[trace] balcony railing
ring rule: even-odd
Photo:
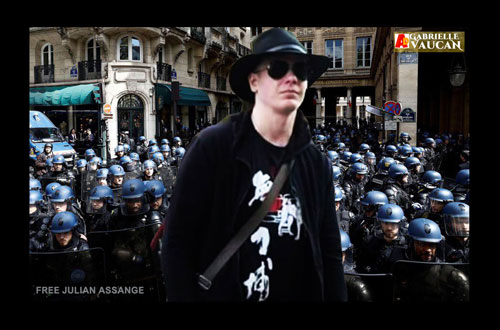
[[[226,77],[221,77],[217,76],[216,79],[217,86],[217,90],[226,90]]]
[[[172,66],[168,64],[159,62],[157,62],[157,66],[158,78],[160,80],[167,81],[171,81]]]
[[[210,87],[210,74],[201,72],[198,72],[198,87],[207,88],[209,89]]]
[[[101,71],[101,61],[102,60],[98,59],[97,60],[87,61],[82,61],[78,63],[78,80],[89,80],[98,79],[102,78]]]
[[[191,37],[196,40],[202,43],[204,43],[206,42],[206,38],[204,32],[204,28],[200,27],[191,27]]]
[[[54,65],[52,64],[50,65],[45,65],[35,66],[34,69],[34,75],[35,83],[49,83],[54,82]]]

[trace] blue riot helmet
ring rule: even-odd
[[[125,171],[129,172],[134,171],[135,167],[135,166],[132,161],[132,159],[128,156],[122,156],[120,160],[120,164],[124,169]]]
[[[145,177],[148,178],[152,178],[155,173],[156,173],[157,169],[156,163],[154,161],[150,160],[145,160],[142,167],[142,172],[143,172]]]
[[[460,237],[469,237],[469,205],[465,203],[459,202],[451,202],[446,205],[442,210],[444,227],[444,231],[447,236]]]
[[[168,144],[164,144],[160,146],[160,151],[162,154],[163,152],[164,156],[168,156],[168,154],[169,153],[171,152],[171,149],[169,145]],[[165,153],[167,153],[167,155],[165,155]]]
[[[333,181],[335,185],[338,185],[340,183],[340,179],[342,174],[340,167],[334,165],[332,166],[333,176]]]
[[[116,154],[118,158],[120,158],[124,155],[125,151],[125,149],[123,145],[117,145],[115,149],[115,154]]]
[[[113,203],[114,198],[112,189],[107,186],[95,186],[91,191],[88,198],[87,205],[87,210],[86,210],[88,214],[104,214]]]
[[[422,180],[422,184],[425,188],[430,189],[434,189],[440,186],[443,180],[441,175],[438,171],[429,170],[425,172],[424,173],[421,179]]]
[[[162,181],[157,180],[145,181],[146,191],[151,209],[156,210],[163,210],[167,208],[166,190]]]
[[[434,139],[429,137],[424,140],[424,144],[428,147],[435,147],[436,143]]]
[[[454,201],[454,197],[451,191],[447,189],[441,188],[436,188],[429,193],[428,197],[429,203],[428,208],[431,212],[436,213],[440,213],[446,204]]]
[[[88,166],[88,170],[96,170],[102,166],[102,159],[99,157],[95,156],[91,159],[89,160],[87,166]]]
[[[52,160],[53,166],[53,171],[56,172],[61,172],[66,163],[63,155],[55,155]]]
[[[109,172],[108,174],[110,177],[110,185],[117,187],[121,186],[123,183],[125,172],[122,166],[120,165],[113,165],[109,168]]]
[[[352,153],[348,151],[344,151],[341,157],[341,160],[346,164],[348,163],[350,158],[352,154]]]
[[[412,149],[412,151],[415,157],[417,157],[423,155],[423,151],[422,148],[415,146],[413,146]]]
[[[74,191],[68,186],[62,185],[57,187],[51,197],[49,204],[50,209],[57,213],[65,211],[71,211],[72,207],[71,205],[75,198]]]
[[[162,138],[160,145],[161,143],[161,146],[165,145],[169,145],[170,144],[168,140],[169,139],[164,138],[163,140]]]
[[[345,150],[346,146],[343,142],[339,142],[337,145],[337,152],[343,152],[341,151]]]
[[[363,156],[361,154],[357,153],[352,153],[349,159],[349,163],[353,164],[357,162],[363,162]]]
[[[338,164],[339,156],[337,152],[332,150],[328,150],[330,151],[327,151],[327,156],[334,165]]]
[[[387,204],[381,205],[378,209],[377,214],[377,218],[378,220],[383,222],[398,223],[404,218],[404,212],[401,207],[395,204],[385,203]]]
[[[388,199],[386,195],[382,192],[373,190],[367,193],[360,202],[362,211],[369,212],[371,213],[372,211],[376,212],[380,206],[384,205],[388,203]]]
[[[80,159],[76,162],[76,166],[80,172],[81,174],[81,171],[85,171],[87,167],[88,162],[84,159]]]
[[[39,190],[30,190],[29,193],[29,210],[30,216],[37,214],[40,211],[41,205],[43,202],[43,196]]]
[[[122,187],[122,195],[121,208],[122,214],[127,216],[140,215],[144,214],[149,211],[150,207],[146,195],[145,196],[146,187],[142,180],[138,179],[132,179],[125,182]]]
[[[408,228],[409,243],[409,247],[408,251],[411,259],[426,262],[433,262],[437,256],[441,261],[444,254],[444,238],[442,235],[438,224],[431,220],[426,218],[416,218],[411,221]]]
[[[348,248],[352,247],[352,244],[350,240],[349,236],[344,230],[340,229],[341,246],[342,252],[345,252]]]
[[[400,135],[400,140],[404,142],[407,142],[411,140],[411,139],[410,135],[406,132],[401,132]]]
[[[353,245],[351,242],[349,235],[343,230],[339,228],[340,234],[341,245],[342,255],[342,260],[344,267],[343,267],[345,272],[350,272],[354,271]]]
[[[136,165],[139,161],[140,163],[140,157],[138,153],[134,152],[132,152],[131,154],[130,152],[129,158],[130,156],[131,160],[136,162]]]
[[[386,175],[388,174],[389,169],[391,165],[396,163],[394,159],[390,157],[384,157],[386,158],[382,158],[377,165],[377,166],[379,173]]]
[[[352,164],[351,169],[353,174],[355,174],[364,175],[368,173],[368,169],[366,165],[360,162],[355,162],[357,163]]]
[[[400,157],[403,158],[411,157],[413,155],[413,151],[411,146],[407,145],[401,145],[398,151]]]
[[[393,156],[397,153],[397,149],[396,146],[392,145],[387,145],[384,150],[386,155],[388,155],[390,157],[395,157]]]
[[[439,138],[436,138],[435,141],[436,145],[440,145],[443,141]]]
[[[182,160],[184,156],[185,153],[185,149],[182,147],[178,147],[175,151],[175,155],[178,159]]]
[[[341,187],[336,186],[335,189],[335,194],[334,199],[335,197],[335,202],[339,202],[342,201],[343,197],[344,197],[341,189],[339,188]]]
[[[49,168],[49,169],[53,167],[53,165],[52,158],[47,158],[46,161],[46,167]]]
[[[364,158],[364,162],[369,165],[374,165],[376,161],[376,157],[374,153],[369,151],[367,153],[366,151]]]
[[[164,162],[164,157],[162,153],[160,152],[155,152],[152,156],[152,160],[159,166]]]
[[[148,145],[148,147],[150,147],[154,145],[157,145],[157,143],[156,139],[150,139]]]
[[[390,167],[388,172],[388,176],[395,181],[401,181],[404,177],[405,176],[409,175],[408,169],[403,165],[394,163]]]
[[[405,167],[410,170],[415,170],[418,174],[418,166],[422,164],[421,163],[420,160],[416,157],[409,157],[405,160],[404,165]]]
[[[455,179],[456,184],[460,185],[468,189],[470,181],[469,176],[469,169],[463,169],[458,172],[456,176],[456,181]]]
[[[51,222],[50,231],[54,234],[70,232],[77,226],[78,222],[77,218],[75,214],[71,212],[65,211],[66,212],[61,212],[57,214],[53,217]]]
[[[370,146],[368,144],[364,143],[362,143],[359,148],[358,153],[363,154],[368,153],[366,152],[370,151]]]
[[[37,190],[41,191],[42,190],[42,186],[39,180],[32,178],[30,178],[29,183],[29,190]]]
[[[160,151],[160,149],[157,145],[153,145],[148,148],[148,159],[152,159],[153,154]]]
[[[85,152],[85,159],[88,161],[94,157],[96,156],[96,154],[94,150],[92,149],[87,149]]]
[[[108,185],[107,180],[109,174],[109,170],[106,168],[102,168],[98,170],[97,169],[96,178],[99,186],[106,186]]]
[[[61,186],[61,184],[57,182],[52,182],[47,185],[45,189],[45,195],[49,198],[47,199],[51,199],[52,196],[56,189]]]
[[[127,155],[129,154],[130,150],[130,145],[126,143],[123,144],[124,149],[124,153]]]
[[[182,141],[180,137],[177,136],[173,138],[174,145],[179,145],[179,147],[182,143]]]

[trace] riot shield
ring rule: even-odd
[[[391,274],[367,274],[352,272],[344,272],[344,276],[348,294],[348,302],[392,302],[392,294],[393,280]]]
[[[45,252],[32,252],[29,254],[30,276],[32,287],[33,300],[38,301],[94,301],[99,299],[99,288],[106,283],[106,272],[105,274],[106,263],[104,250],[100,248],[90,248],[92,249],[81,251]]]
[[[140,176],[141,175],[137,172],[135,171],[131,171],[129,172],[125,172],[125,174],[123,182],[125,182],[129,180],[139,178]]]
[[[44,191],[47,185],[54,182],[57,182],[57,177],[55,176],[44,176],[39,178],[40,184],[41,182],[42,190]]]
[[[106,251],[106,255],[108,262],[107,272],[110,285],[120,288],[134,287],[140,288],[140,292],[130,295],[111,295],[111,301],[135,301],[139,300],[150,301],[164,301],[165,292],[161,267],[158,253],[151,251],[150,244],[158,228],[158,224],[153,224],[139,227],[108,231],[98,231],[90,232],[87,236],[90,245],[100,247]]]
[[[176,169],[176,167],[168,167],[163,167],[158,169],[160,176],[166,190],[167,195],[169,196],[172,194],[173,188],[175,181],[175,175],[173,169],[174,168]]]
[[[87,201],[91,191],[97,184],[97,178],[96,180],[97,171],[95,170],[87,170],[83,173],[82,178],[82,180],[80,185],[81,193],[81,201],[87,202],[85,201]]]
[[[394,279],[393,297],[395,302],[429,302],[446,303],[469,302],[469,263],[442,263],[422,262],[401,260],[394,263],[392,272]]]

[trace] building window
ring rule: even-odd
[[[252,27],[251,29],[252,37],[254,37],[260,35],[262,32],[262,27]]]
[[[118,43],[118,56],[119,60],[130,61],[142,61],[142,51],[141,44],[138,38],[131,36],[125,36],[120,39]]]
[[[86,59],[89,61],[99,60],[101,56],[100,55],[100,48],[99,44],[94,40],[96,39],[92,39],[87,42],[87,48]]]
[[[308,54],[312,54],[312,43],[314,42],[310,41],[303,41],[302,43],[306,49]]]
[[[343,68],[343,40],[341,39],[337,39],[333,40],[325,40],[325,55],[331,59],[331,62],[329,68],[333,68],[335,69],[339,68]]]
[[[360,67],[370,67],[371,63],[371,37],[363,37],[361,38],[357,38],[357,66]]]
[[[54,64],[53,51],[53,47],[51,44],[47,44],[42,47],[42,53],[41,64],[44,65],[49,65]]]

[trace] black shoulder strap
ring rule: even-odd
[[[243,225],[239,231],[229,242],[212,263],[208,267],[202,275],[198,274],[198,283],[203,290],[208,290],[211,286],[213,280],[220,270],[240,247],[244,242],[255,230],[265,216],[278,195],[289,174],[291,165],[290,163],[284,163],[281,167],[272,186],[270,191],[261,205],[249,220]]]

